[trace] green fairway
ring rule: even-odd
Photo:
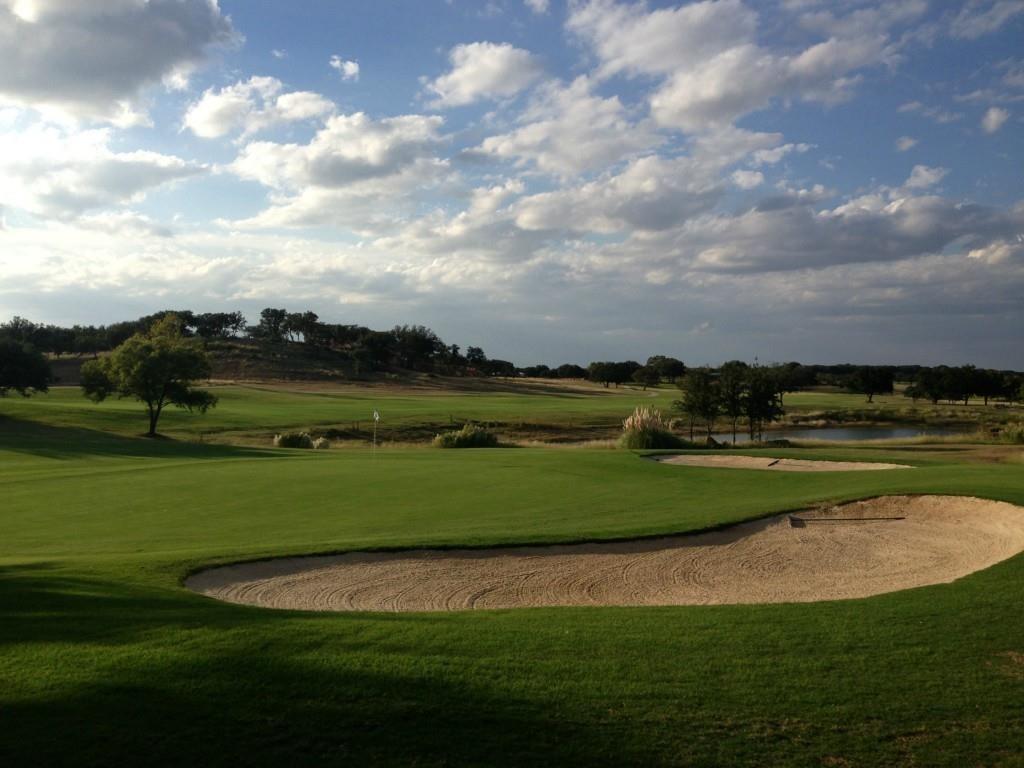
[[[0,498],[4,499],[0,562],[0,759],[5,765],[106,764],[113,762],[289,765],[330,761],[354,764],[796,764],[803,765],[1020,764],[1024,730],[1024,615],[1021,605],[1024,556],[954,583],[850,602],[741,607],[537,609],[449,614],[311,614],[269,611],[221,604],[182,589],[182,576],[203,564],[279,554],[426,545],[469,545],[621,537],[698,529],[813,503],[904,491],[981,495],[1024,504],[1024,476],[1019,465],[966,461],[959,453],[847,449],[798,453],[802,456],[900,461],[916,468],[886,472],[798,474],[662,466],[625,451],[513,449],[496,451],[354,450],[308,453],[139,440],[85,428],[93,414],[55,399],[16,403],[22,420],[0,420]],[[103,406],[104,419],[126,411]]]
[[[168,408],[160,420],[160,432],[186,438],[206,434],[345,425],[358,421],[368,424],[375,408],[383,413],[382,436],[386,437],[392,428],[411,424],[444,425],[472,420],[511,423],[542,423],[560,425],[617,424],[638,405],[651,404],[669,411],[680,390],[670,386],[644,391],[632,387],[612,388],[584,385],[574,389],[556,387],[529,386],[461,391],[385,387],[357,389],[352,387],[305,391],[282,387],[226,385],[211,388],[220,400],[216,408],[203,415]],[[27,403],[19,399],[0,399],[0,415],[23,416],[52,425],[83,427],[134,435],[145,431],[144,407],[130,399],[113,399],[97,405],[84,398],[78,387],[55,387],[47,394],[38,395]]]

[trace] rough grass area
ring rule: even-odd
[[[856,601],[802,605],[627,609],[546,609],[434,615],[288,613],[227,605],[191,594],[179,584],[186,573],[205,564],[274,555],[409,546],[462,546],[625,537],[698,529],[814,503],[892,493],[963,493],[1024,503],[1024,477],[1018,464],[990,463],[956,450],[844,449],[770,452],[774,455],[907,462],[917,468],[880,473],[794,475],[660,466],[624,451],[523,449],[510,451],[357,450],[301,452],[131,439],[87,427],[0,420],[0,492],[3,520],[0,555],[0,759],[3,765],[324,765],[928,765],[1018,765],[1024,736],[1022,556],[951,584]]]

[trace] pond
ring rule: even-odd
[[[786,428],[765,432],[765,440],[789,439],[794,440],[861,441],[861,440],[902,439],[923,436],[940,436],[964,434],[974,431],[969,427],[938,427],[921,425],[917,426],[904,426],[889,427],[881,426],[816,428]],[[719,442],[732,443],[732,433],[716,432],[713,436]],[[741,430],[736,436],[736,444],[749,442],[749,436]]]

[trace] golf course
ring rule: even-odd
[[[487,548],[620,542],[720,530],[738,523],[880,497],[971,497],[1024,506],[1024,457],[1019,446],[949,441],[707,451],[760,458],[897,464],[886,471],[767,471],[650,461],[653,453],[590,445],[447,451],[396,442],[339,444],[328,451],[274,449],[266,432],[368,421],[377,406],[388,423],[431,424],[466,418],[564,423],[625,417],[634,406],[669,399],[672,390],[546,391],[420,394],[282,387],[214,387],[221,404],[205,416],[168,410],[158,440],[142,438],[143,414],[131,399],[91,403],[74,387],[0,400],[0,476],[3,534],[0,538],[0,761],[6,765],[102,765],[115,753],[123,763],[230,765],[374,764],[419,765],[1021,765],[1024,736],[1024,554],[1006,557],[954,580],[855,599],[711,605],[565,605],[500,609],[405,611],[286,610],[228,603],[187,589],[186,579],[211,567],[294,556],[414,550],[486,552]]]

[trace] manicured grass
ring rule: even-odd
[[[0,419],[0,765],[258,765],[343,764],[447,765],[1020,765],[1024,730],[1024,556],[956,582],[863,600],[805,605],[644,608],[538,609],[448,614],[325,614],[271,611],[221,604],[182,589],[183,574],[202,564],[277,554],[420,545],[472,545],[617,537],[691,530],[813,503],[897,492],[963,493],[1024,503],[1024,476],[1019,465],[965,462],[957,451],[850,449],[789,452],[803,457],[872,459],[915,464],[915,469],[886,472],[795,474],[664,466],[623,451],[513,449],[472,451],[410,450],[301,452],[139,440],[90,429],[90,419],[37,402],[43,421]],[[290,419],[286,404],[259,405]]]
[[[347,426],[357,421],[367,428],[375,408],[384,415],[380,433],[386,438],[392,428],[414,424],[445,425],[469,421],[566,425],[613,424],[628,416],[637,404],[651,404],[667,410],[680,395],[677,388],[667,386],[645,391],[631,387],[605,389],[584,384],[577,390],[523,386],[522,391],[402,391],[399,387],[367,389],[325,387],[318,391],[302,391],[286,387],[225,385],[210,388],[221,400],[206,416],[169,408],[161,417],[159,432],[184,438],[226,432],[338,426]],[[134,436],[145,431],[144,407],[130,399],[112,399],[97,405],[84,398],[77,387],[53,387],[49,393],[26,400],[19,398],[0,399],[0,417],[26,418],[57,426],[85,427]]]

